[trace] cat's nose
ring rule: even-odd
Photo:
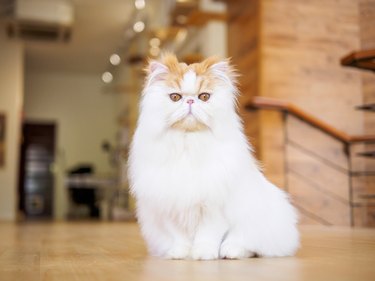
[[[187,102],[189,105],[193,104],[194,102],[194,100],[192,99],[188,99]]]

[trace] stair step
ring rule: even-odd
[[[371,104],[366,104],[354,107],[359,110],[375,111],[375,103]]]
[[[362,152],[356,154],[359,156],[371,158],[375,158],[375,151],[368,151],[366,152]]]
[[[346,56],[341,59],[341,65],[346,66],[356,67],[356,68],[368,70],[375,71],[375,49],[371,49],[373,50],[364,50],[350,53],[350,54]]]

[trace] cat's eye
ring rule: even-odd
[[[205,102],[209,100],[210,96],[210,94],[208,93],[202,93],[200,94],[199,94],[198,98],[203,101]]]
[[[179,101],[182,97],[181,95],[176,93],[173,93],[169,95],[170,99],[174,102],[175,102]]]

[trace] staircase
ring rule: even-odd
[[[246,105],[246,109],[251,111],[268,110],[275,110],[283,114],[284,126],[285,188],[291,195],[294,205],[299,209],[302,222],[309,224],[363,226],[375,226],[375,168],[374,152],[361,152],[364,146],[375,146],[375,135],[349,135],[331,126],[292,104],[287,102],[271,98],[255,97],[250,103]]]
[[[354,67],[363,70],[375,71],[375,50],[362,50],[364,51],[353,52],[341,59],[341,64],[344,66]],[[375,113],[375,103],[370,103],[372,104],[368,104],[357,106],[356,109],[370,111]],[[356,155],[369,158],[375,158],[375,150],[373,151],[360,152]]]

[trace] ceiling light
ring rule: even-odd
[[[151,47],[159,47],[161,42],[159,38],[155,37],[151,39],[150,39],[149,43]]]
[[[112,82],[113,78],[113,76],[110,72],[106,71],[108,72],[104,72],[102,75],[102,79],[104,83],[108,83]]]
[[[146,4],[145,1],[146,0],[135,0],[134,4],[135,4],[136,9],[140,10],[144,9]]]
[[[117,54],[112,54],[110,57],[110,63],[113,65],[119,65],[121,61],[121,59],[119,55]]]
[[[136,21],[138,22],[134,23],[133,28],[135,32],[139,33],[143,31],[145,27],[145,26],[144,22],[140,21]]]

